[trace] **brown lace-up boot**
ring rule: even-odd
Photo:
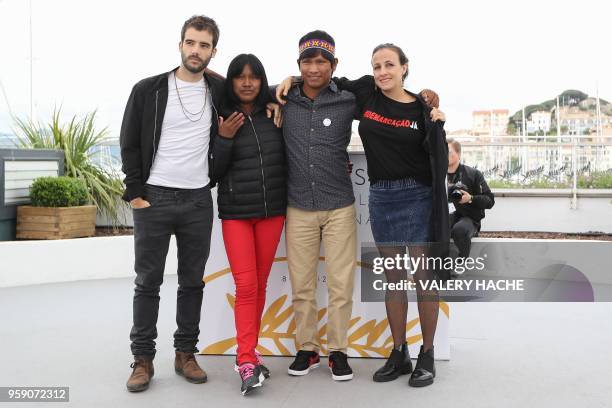
[[[149,386],[150,381],[154,374],[153,360],[152,356],[134,356],[134,362],[129,366],[134,370],[126,383],[128,391],[133,392],[138,392],[146,390]]]
[[[193,353],[191,353],[176,351],[175,364],[175,372],[180,375],[184,376],[186,380],[192,383],[203,383],[207,381],[207,375],[205,371],[201,369],[197,362]]]

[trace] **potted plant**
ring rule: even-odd
[[[65,155],[64,166],[64,175],[81,180],[85,183],[89,202],[96,206],[100,214],[107,217],[115,226],[121,224],[120,214],[126,205],[121,198],[123,191],[123,183],[120,176],[116,170],[117,162],[110,165],[103,165],[98,161],[101,148],[107,140],[108,133],[107,129],[97,130],[95,124],[96,110],[79,119],[76,115],[68,123],[62,123],[60,116],[60,109],[55,109],[50,124],[44,125],[31,120],[26,121],[18,118],[14,118],[16,125],[15,132],[20,148],[38,148],[63,150]]]
[[[42,177],[35,179],[30,188],[31,205],[17,207],[16,239],[58,239],[95,236],[96,205],[88,205],[88,194],[86,185],[82,180],[70,177],[61,176],[59,177]]]

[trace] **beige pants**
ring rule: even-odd
[[[307,211],[290,207],[287,210],[285,235],[289,270],[292,288],[292,298],[296,327],[296,339],[298,350],[319,351],[321,347],[318,331],[318,311],[316,299],[317,273],[321,241],[324,247],[328,293],[327,326],[327,347],[329,351],[346,351],[348,345],[347,334],[352,311],[352,300],[357,250],[357,236],[354,204],[340,209],[325,211]]]

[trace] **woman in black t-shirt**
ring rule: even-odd
[[[435,121],[444,121],[444,114],[436,109],[430,109],[422,97],[404,89],[404,81],[408,74],[408,59],[400,48],[392,44],[382,44],[374,49],[372,56],[373,75],[350,81],[344,78],[334,80],[340,89],[345,89],[355,94],[360,116],[359,133],[362,140],[367,161],[370,184],[369,205],[371,229],[381,256],[387,257],[404,256],[408,245],[410,258],[425,258],[430,253],[428,245],[432,240],[433,172],[428,142]],[[432,271],[420,266],[411,271],[416,284],[419,315],[423,340],[416,366],[408,383],[413,386],[424,386],[432,384],[435,374],[433,344],[439,309],[438,292],[421,289],[419,282],[430,281],[434,278]],[[399,375],[411,373],[412,367],[406,341],[407,295],[405,290],[387,290],[385,299],[387,313],[394,344],[389,360],[373,375],[374,381],[381,382],[395,380]],[[385,270],[387,283],[407,280],[407,270],[398,267]]]

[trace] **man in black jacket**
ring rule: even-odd
[[[494,196],[483,177],[482,173],[478,170],[460,163],[461,147],[460,143],[452,138],[447,139],[449,156],[448,165],[449,205],[451,233],[454,242],[459,250],[459,257],[468,257],[470,252],[471,240],[481,229],[480,221],[485,217],[485,210],[494,207]]]
[[[126,187],[124,198],[133,207],[136,280],[133,302],[133,325],[130,335],[132,352],[134,356],[133,371],[127,383],[128,390],[133,392],[147,389],[152,376],[160,289],[171,235],[175,234],[178,252],[177,329],[174,334],[175,360],[175,371],[193,383],[204,383],[208,375],[199,367],[194,355],[199,334],[200,312],[202,306],[204,269],[209,255],[213,216],[209,170],[213,158],[211,153],[212,135],[217,133],[218,119],[217,108],[222,91],[222,81],[203,73],[215,53],[220,31],[213,19],[203,16],[194,16],[183,24],[179,46],[181,65],[172,71],[142,80],[134,86],[126,106],[120,136],[122,163]]]

